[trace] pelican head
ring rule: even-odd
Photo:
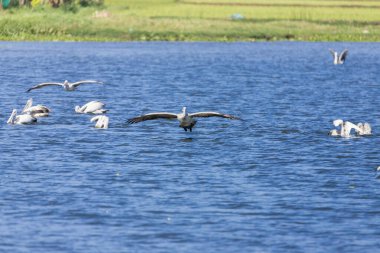
[[[7,122],[7,124],[14,124],[15,119],[16,117],[17,111],[18,110],[14,109],[13,110],[10,117]]]
[[[77,105],[76,107],[75,105],[75,112],[80,113],[82,113],[81,108],[81,107]]]
[[[343,120],[339,119],[333,121],[333,125],[336,127],[338,127],[338,126],[343,124]]]

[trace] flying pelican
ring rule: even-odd
[[[334,126],[336,127],[340,126],[340,133],[339,131],[335,129],[330,131],[329,135],[333,136],[350,137],[351,130],[354,129],[357,133],[360,132],[361,134],[362,130],[358,126],[348,121],[344,121],[340,119],[338,119],[333,121]]]
[[[365,124],[364,122],[364,124],[360,122],[356,125],[362,130],[359,132],[357,130],[356,134],[359,135],[370,135],[372,134],[372,130],[370,124],[366,122]]]
[[[344,63],[346,58],[348,54],[348,50],[346,49],[340,54],[338,56],[338,52],[335,51],[331,49],[329,49],[330,53],[333,55],[334,59],[334,63],[335,65],[339,64],[343,64]]]
[[[30,114],[25,114],[17,115],[17,110],[15,109],[14,108],[10,117],[7,122],[7,124],[31,124],[37,122],[37,119]]]
[[[96,122],[95,127],[95,128],[108,129],[109,119],[107,116],[103,115],[99,115],[94,117],[91,119],[91,122]]]
[[[226,114],[222,114],[218,112],[200,112],[188,114],[186,107],[182,107],[182,113],[177,114],[164,112],[159,112],[146,114],[141,116],[129,119],[127,123],[132,124],[148,120],[158,119],[162,118],[167,119],[177,119],[180,123],[179,127],[183,128],[186,132],[188,130],[191,132],[197,121],[193,118],[200,117],[219,117],[238,120],[239,118],[232,115]]]
[[[33,102],[33,100],[31,97],[27,102],[25,106],[22,111],[22,113],[30,114],[34,117],[47,117],[51,111],[48,107],[41,105],[32,106]]]
[[[34,89],[37,89],[48,86],[61,86],[67,91],[72,91],[76,90],[77,87],[82,84],[103,84],[103,82],[101,82],[93,80],[85,80],[72,83],[69,83],[66,79],[63,83],[55,82],[51,82],[41,83],[28,89],[27,92],[29,92]]]
[[[87,103],[81,107],[79,106],[75,106],[75,112],[80,113],[82,113],[87,114],[85,113],[92,114],[102,114],[107,112],[108,111],[102,108],[106,105],[104,103],[97,101],[92,101]]]

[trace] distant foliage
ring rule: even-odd
[[[94,6],[102,6],[104,4],[104,0],[79,0],[79,5],[83,7]]]

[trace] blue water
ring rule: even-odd
[[[379,151],[380,141],[380,43],[142,43],[23,43],[1,42],[0,107],[0,168],[0,252],[303,252],[380,252],[380,177],[376,170],[380,163]],[[176,121],[157,120],[131,125],[125,124],[128,118],[155,111],[180,112],[183,105],[191,112],[213,110],[240,116],[245,121],[235,121],[218,118],[201,118],[191,134],[182,130]],[[52,109],[51,117],[39,119],[38,125],[26,126],[5,124],[13,108],[21,110],[29,97],[37,104],[44,104]],[[333,128],[332,121],[338,118],[356,122],[370,122],[374,135],[367,137],[343,139],[326,135]],[[89,115],[74,114],[74,107],[92,100],[104,101],[109,109],[110,127],[107,131],[94,128]],[[48,87],[27,93],[26,89],[40,82],[66,80],[93,79],[104,81],[105,85],[82,85],[74,92],[66,92],[58,87]],[[328,48],[350,50],[346,64],[334,67]]]

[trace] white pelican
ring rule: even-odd
[[[365,122],[364,124],[362,123],[358,123],[357,126],[362,130],[360,131],[356,131],[357,135],[370,135],[372,134],[372,130],[370,124]]]
[[[339,64],[343,64],[348,54],[348,50],[346,49],[340,54],[338,56],[338,52],[335,51],[331,49],[329,49],[330,53],[333,55],[334,59],[334,63],[335,65]]]
[[[108,111],[102,108],[106,105],[104,103],[97,101],[92,101],[87,103],[81,107],[79,106],[75,106],[75,112],[79,113],[90,114],[102,114],[107,112]]]
[[[109,119],[107,116],[103,115],[99,115],[94,117],[91,119],[91,122],[96,122],[95,127],[95,128],[108,129]]]
[[[37,119],[30,114],[25,114],[17,115],[17,110],[15,109],[14,108],[10,117],[7,122],[7,124],[31,124],[37,122]]]
[[[67,91],[74,91],[79,85],[84,84],[103,84],[103,82],[101,82],[93,80],[85,80],[72,83],[69,83],[66,79],[63,83],[55,82],[51,82],[41,83],[28,89],[27,92],[29,92],[34,89],[37,89],[48,86],[61,86]]]
[[[346,138],[351,136],[350,134],[352,129],[355,129],[356,132],[362,132],[361,128],[360,128],[356,125],[348,121],[343,122],[345,121],[338,119],[333,121],[334,126],[336,127],[340,126],[340,133],[339,131],[335,129],[330,131],[329,135],[330,134],[332,136],[337,136],[346,137]]]
[[[231,119],[240,119],[240,118],[227,114],[222,114],[218,112],[200,112],[188,114],[186,107],[182,107],[182,113],[177,114],[164,112],[159,112],[146,114],[141,116],[129,119],[127,123],[132,124],[148,120],[158,119],[162,118],[165,119],[177,119],[180,123],[179,127],[183,128],[186,132],[188,130],[191,132],[197,121],[193,118],[200,117],[219,117]]]
[[[22,111],[22,113],[25,113],[30,114],[34,117],[47,117],[51,111],[48,107],[41,105],[32,106],[33,102],[33,100],[31,97],[27,102],[25,106]]]

